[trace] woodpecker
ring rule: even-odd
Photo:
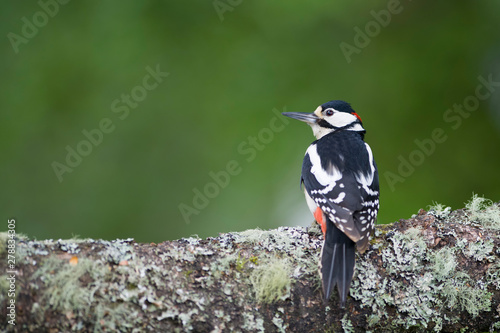
[[[324,238],[319,267],[325,304],[329,299],[336,285],[339,293],[341,307],[344,309],[353,274],[355,262],[355,247],[362,253],[367,249],[370,235],[374,228],[379,207],[379,186],[378,171],[370,146],[364,142],[365,131],[361,119],[346,101],[334,100],[319,106],[313,113],[285,112],[285,116],[305,122],[312,127],[313,133],[317,140],[311,143],[306,152],[302,167],[301,180],[304,190],[307,204],[316,221],[320,224]]]

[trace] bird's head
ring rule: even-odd
[[[363,136],[366,130],[363,128],[361,119],[351,107],[349,103],[339,100],[333,100],[318,106],[316,110],[312,113],[292,112],[287,112],[281,113],[285,116],[305,122],[310,125],[316,138],[319,139],[325,135],[340,130],[347,130],[360,132]]]

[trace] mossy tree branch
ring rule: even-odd
[[[138,244],[131,240],[103,241],[99,240],[33,241],[22,238],[17,241],[16,312],[16,326],[7,324],[8,281],[6,276],[1,276],[0,314],[1,328],[18,332],[61,331],[87,332],[91,331],[238,332],[343,332],[432,331],[444,332],[500,330],[500,209],[498,205],[451,212],[438,205],[429,213],[421,210],[417,216],[388,225],[378,225],[368,250],[357,258],[356,271],[346,309],[339,309],[336,294],[327,305],[323,304],[317,267],[323,237],[317,228],[284,227],[271,231],[249,230],[244,232],[222,234],[218,237],[205,239],[190,238],[156,244]],[[7,272],[6,259],[0,262],[0,272]],[[0,253],[5,257],[6,248],[1,248]],[[7,235],[3,234],[2,245]]]

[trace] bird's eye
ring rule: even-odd
[[[335,112],[331,109],[327,109],[325,113],[326,116],[332,116],[334,113]]]

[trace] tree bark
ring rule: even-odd
[[[444,332],[469,331],[500,331],[500,252],[499,227],[492,222],[500,222],[500,206],[494,205],[482,216],[475,214],[475,221],[468,210],[426,212],[422,210],[414,217],[391,224],[378,225],[367,252],[357,255],[356,269],[345,310],[340,308],[336,291],[327,305],[323,302],[317,266],[323,240],[319,228],[285,227],[267,231],[257,230],[221,234],[217,237],[204,239],[190,238],[156,244],[138,244],[131,239],[111,241],[85,239],[33,241],[20,236],[16,240],[14,278],[7,260],[8,247],[0,248],[3,259],[1,263],[0,328],[7,331],[24,332],[157,332],[349,332],[440,331]],[[13,299],[15,303],[13,326],[8,307]],[[7,296],[13,283],[17,292],[14,297]],[[2,244],[7,244],[8,234],[2,233]]]

